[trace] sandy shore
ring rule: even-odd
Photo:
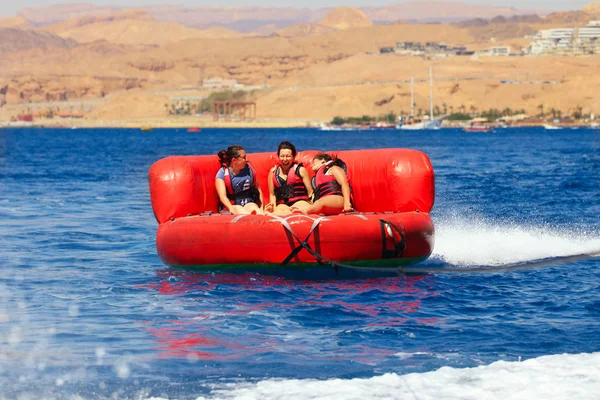
[[[39,127],[94,128],[106,128],[110,127],[119,128],[143,128],[147,129],[156,128],[206,128],[210,127],[219,128],[275,128],[298,127],[317,127],[324,121],[320,121],[301,119],[276,119],[272,118],[249,121],[214,121],[212,117],[207,117],[203,116],[197,117],[185,117],[170,118],[106,120],[102,120],[79,118],[70,118],[36,119],[32,122],[10,121],[0,121],[0,126],[24,127],[28,126]]]
[[[100,119],[72,118],[55,118],[49,119],[43,118],[35,119],[31,122],[0,120],[0,127],[22,127],[73,128],[133,128],[142,129],[177,128],[282,128],[304,128],[309,127],[317,128],[323,124],[327,124],[331,121],[325,121],[302,119],[268,118],[245,121],[233,121],[213,120],[212,116],[183,116],[170,118],[116,119],[112,120]],[[546,124],[555,125],[561,127],[597,127],[593,122],[551,124],[551,122],[540,120],[528,120],[514,123],[509,126],[518,127],[542,126]],[[469,125],[468,121],[463,122],[453,121],[444,121],[442,128],[462,128]],[[489,125],[493,127],[498,127],[497,123]]]

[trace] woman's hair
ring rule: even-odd
[[[321,152],[321,153],[316,154],[313,159],[318,160],[322,160],[326,162],[333,160],[333,158],[329,154]]]
[[[291,150],[293,156],[295,157],[297,155],[297,151],[296,147],[290,142],[288,141],[284,141],[280,143],[278,147],[277,154],[279,156],[281,150],[283,149],[287,149]]]
[[[232,159],[239,157],[240,152],[244,150],[244,147],[240,145],[232,145],[227,148],[227,150],[223,150],[219,151],[217,155],[222,166],[226,167],[230,165]]]

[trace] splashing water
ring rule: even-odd
[[[431,262],[441,261],[454,266],[468,267],[479,266],[497,266],[550,258],[584,254],[600,254],[600,237],[599,233],[581,232],[570,230],[561,230],[557,227],[543,227],[521,226],[514,224],[499,224],[479,218],[474,219],[456,219],[436,221],[436,241],[434,251],[431,258]]]

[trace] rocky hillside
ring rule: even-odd
[[[162,115],[169,93],[178,90],[185,96],[192,91],[208,92],[199,89],[204,78],[219,77],[262,88],[256,92],[261,115],[274,118],[301,115],[321,118],[336,113],[343,115],[377,114],[408,108],[410,94],[406,81],[412,76],[425,83],[429,65],[434,65],[434,75],[439,81],[436,98],[439,104],[455,107],[528,107],[534,109],[540,104],[557,107],[572,101],[591,105],[598,101],[592,92],[600,61],[598,57],[575,58],[529,57],[451,57],[447,59],[429,59],[379,53],[379,48],[393,46],[400,41],[429,42],[445,42],[448,46],[465,45],[470,49],[489,47],[493,36],[496,44],[513,44],[500,38],[521,37],[529,30],[553,26],[545,19],[496,18],[466,25],[399,23],[372,26],[367,12],[346,7],[324,14],[320,20],[295,26],[296,32],[281,30],[269,37],[244,37],[218,26],[204,31],[157,20],[146,13],[136,12],[80,18],[48,27],[54,32],[5,28],[0,33],[0,88],[6,88],[6,105],[1,111],[20,103],[25,107],[49,101],[76,101],[80,99],[100,99],[105,106],[93,114],[99,117],[128,114],[124,104],[130,101],[142,101],[148,106],[135,106],[136,115]],[[502,85],[501,79],[518,80],[524,78],[543,81],[561,81],[556,84]],[[419,84],[418,107],[426,107],[427,85]]]
[[[7,28],[0,28],[0,54],[4,53],[25,51],[35,49],[43,49],[50,50],[54,48],[60,48],[69,49],[77,46],[77,42],[71,39],[65,39],[48,32],[37,32],[29,29]]]
[[[80,43],[88,43],[100,40],[104,40],[118,44],[141,45],[162,45],[191,38],[230,38],[240,36],[236,32],[220,27],[215,27],[204,30],[193,29],[180,24],[163,22],[158,21],[144,10],[132,10],[111,14],[95,16],[79,17],[56,24],[42,27],[38,29],[54,33],[64,38],[71,38]]]
[[[15,28],[24,29],[33,28],[33,27],[28,21],[21,17],[6,17],[4,18],[0,17],[0,28]]]
[[[339,7],[328,13],[320,23],[322,25],[341,30],[350,28],[369,27],[373,25],[373,24],[367,15],[359,9],[348,7]]]

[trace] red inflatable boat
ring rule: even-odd
[[[434,174],[429,158],[422,152],[406,149],[377,149],[370,150],[339,151],[336,156],[345,162],[351,174],[355,213],[327,216],[294,214],[284,216],[224,215],[218,213],[218,201],[214,183],[216,173],[220,166],[216,156],[173,156],[162,159],[153,164],[149,171],[149,183],[152,206],[159,225],[156,238],[157,251],[164,263],[174,266],[195,266],[206,269],[239,269],[273,267],[305,267],[326,264],[362,269],[384,268],[391,269],[423,261],[430,256],[434,243],[434,227],[429,214],[434,202]],[[247,156],[257,173],[258,183],[266,197],[268,172],[278,161],[275,153],[254,153]],[[297,160],[307,166],[318,151],[307,151],[298,153]]]

